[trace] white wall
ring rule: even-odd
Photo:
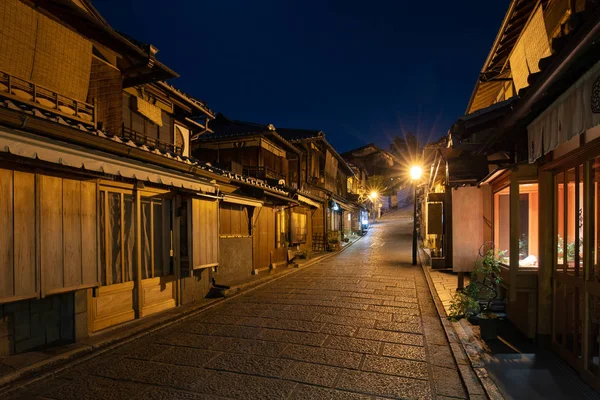
[[[478,255],[479,249],[484,242],[483,236],[483,190],[476,187],[460,187],[462,188],[452,189],[452,239],[453,261],[452,266],[454,272],[471,272]]]

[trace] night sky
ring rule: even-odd
[[[372,142],[387,148],[392,137],[408,131],[418,134],[423,141],[436,139],[445,134],[454,120],[464,112],[478,75],[508,7],[509,0],[368,1],[282,0],[275,1],[251,0],[93,0],[94,5],[113,27],[159,49],[157,58],[182,75],[170,83],[204,101],[213,110],[234,119],[263,123],[271,123],[277,127],[316,129],[324,131],[329,141],[341,152]]]

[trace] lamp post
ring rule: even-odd
[[[368,196],[371,201],[372,207],[372,211],[375,212],[375,210],[377,207],[376,201],[378,198],[379,194],[377,191],[373,190]],[[373,219],[375,220],[378,218],[374,215],[373,214]]]
[[[410,174],[412,182],[414,187],[413,198],[414,209],[413,222],[413,228],[412,251],[412,265],[417,265],[417,223],[416,219],[417,215],[417,198],[416,194],[417,182],[421,177],[422,173],[422,168],[419,166],[412,166],[410,170]]]

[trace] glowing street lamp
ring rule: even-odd
[[[378,192],[376,191],[371,191],[370,195],[369,193],[369,198],[372,200],[376,200],[378,197]]]
[[[417,211],[417,198],[416,194],[417,182],[421,177],[423,171],[421,166],[415,165],[410,168],[410,174],[414,187],[414,192],[413,201],[414,205],[413,226],[413,231],[412,254],[412,266],[417,264],[417,227],[416,223]]]
[[[423,171],[421,167],[416,165],[411,167],[410,172],[411,180],[415,181],[420,179]]]

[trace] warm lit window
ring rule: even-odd
[[[503,259],[500,261],[505,264],[509,264],[510,250],[510,188],[507,187],[494,194],[494,241],[496,250],[504,252]]]
[[[556,175],[555,179],[557,238],[557,269],[564,272],[577,276],[582,276],[583,254],[583,231],[584,227],[583,200],[583,191],[584,187],[583,178],[583,167],[581,164],[578,168],[573,168]]]
[[[296,244],[305,243],[307,239],[308,231],[308,227],[307,223],[308,219],[306,214],[300,213],[292,212],[291,217],[291,240],[292,244]]]
[[[519,238],[519,266],[523,268],[538,266],[539,237],[538,222],[539,209],[538,194],[538,184],[532,183],[519,184],[519,199],[520,203],[519,208],[520,218],[519,229],[520,233]]]
[[[141,223],[142,279],[153,278],[172,274],[172,268],[170,255],[171,245],[171,200],[154,197],[141,196],[140,202],[141,210]]]
[[[282,210],[276,213],[276,247],[281,247],[286,245],[287,239],[287,214],[286,210]]]

